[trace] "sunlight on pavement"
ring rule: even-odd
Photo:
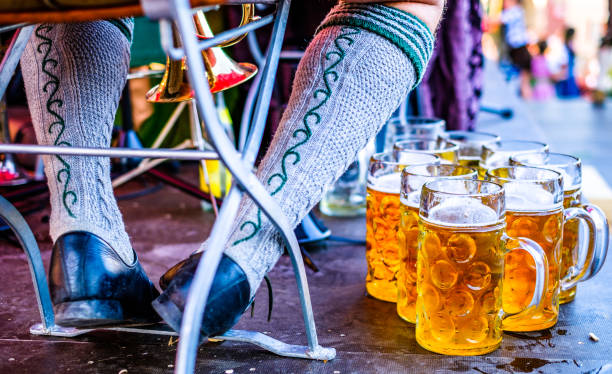
[[[612,189],[595,167],[590,165],[583,165],[582,173],[583,175],[582,187],[584,196],[588,201],[600,207],[605,213],[607,217],[612,217]]]

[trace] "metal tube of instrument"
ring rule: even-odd
[[[219,33],[212,38],[203,40],[198,43],[198,49],[201,51],[211,48],[249,32],[265,26],[273,22],[275,17],[272,15],[268,15],[246,25]],[[160,21],[160,30],[162,38],[162,47],[172,60],[181,60],[185,55],[183,49],[177,48],[170,42],[171,40],[168,35],[171,30],[171,25]]]

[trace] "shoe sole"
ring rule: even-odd
[[[127,318],[124,313],[123,308],[120,301],[114,300],[107,300],[92,299],[85,300],[66,302],[55,305],[55,323],[61,326],[78,328],[82,329],[124,325],[138,325],[155,323],[156,322],[146,318]]]

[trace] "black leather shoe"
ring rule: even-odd
[[[50,290],[54,307],[57,325],[69,327],[88,328],[112,325],[150,323],[157,322],[159,318],[151,307],[151,303],[159,294],[144,272],[136,256],[133,264],[126,264],[109,244],[99,237],[91,233],[78,231],[66,233],[59,237],[53,247],[49,275]]]
[[[168,286],[172,280],[183,267],[191,263],[191,257],[197,255],[197,252],[189,257],[179,262],[166,271],[159,279],[159,285],[162,290],[166,290]],[[201,254],[197,260],[198,262],[201,256]]]
[[[250,304],[250,287],[246,275],[240,266],[224,254],[217,270],[206,305],[201,331],[204,338],[221,335],[237,323],[241,316]],[[202,253],[196,253],[174,267],[172,273],[166,273],[162,278],[167,287],[163,293],[153,302],[153,307],[157,312],[175,331],[179,332],[188,293]]]

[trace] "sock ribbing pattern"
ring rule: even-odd
[[[127,31],[131,37],[133,23],[129,19],[118,21],[123,27],[123,31],[112,23],[107,21],[67,24],[43,24],[37,26],[22,56],[21,63],[29,106],[37,138],[38,144],[81,147],[109,147],[114,118],[129,66],[130,41],[125,36]],[[127,263],[134,262],[134,255],[114,196],[110,178],[110,162],[108,158],[69,156],[44,156],[45,170],[49,185],[51,206],[50,233],[54,241],[62,234],[72,231],[86,231],[94,233],[108,242]]]
[[[299,65],[289,103],[269,150],[258,168],[257,175],[281,206],[294,228],[320,199],[325,191],[343,173],[359,152],[383,125],[422,76],[433,48],[433,36],[420,20],[404,12],[383,6],[373,5],[356,6],[345,4],[336,7],[323,23]],[[242,203],[226,254],[240,265],[247,275],[253,297],[265,274],[275,265],[283,250],[280,236],[255,204],[246,197]]]
[[[363,4],[351,3],[349,4],[342,4],[333,8],[323,23],[319,27],[317,32],[331,26],[351,26],[364,29],[383,37],[396,46],[410,59],[417,74],[417,78],[411,90],[418,85],[423,78],[427,64],[433,52],[434,39],[428,27],[416,17],[399,9],[378,4]]]

